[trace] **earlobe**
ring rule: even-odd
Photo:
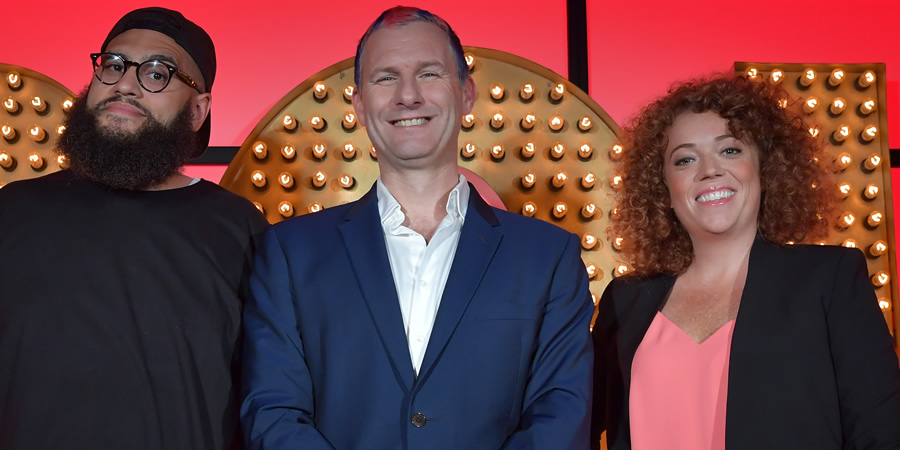
[[[192,115],[192,127],[195,132],[199,130],[205,121],[209,113],[211,105],[211,95],[210,93],[195,95],[191,101]]]

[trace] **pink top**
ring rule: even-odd
[[[702,343],[696,343],[676,325],[658,311],[633,357],[629,407],[632,450],[688,449],[693,450],[724,450],[728,368],[734,320],[728,322]]]

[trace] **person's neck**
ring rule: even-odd
[[[426,240],[430,240],[436,228],[447,214],[446,209],[447,201],[450,193],[459,182],[458,168],[454,166],[448,166],[433,170],[409,171],[382,171],[381,179],[387,189],[400,205],[406,217],[404,225],[425,236]]]
[[[157,191],[175,189],[186,187],[192,182],[193,178],[192,178],[180,173],[178,173],[171,176],[161,183],[144,189],[146,191]]]
[[[693,261],[687,270],[702,278],[711,279],[732,279],[744,262],[749,259],[749,254],[756,237],[757,228],[753,227],[752,229],[744,230],[738,233],[723,235],[706,235],[696,238],[692,238],[694,257]]]

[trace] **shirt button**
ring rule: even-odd
[[[417,337],[417,342],[422,343],[424,342],[425,338],[425,337],[421,335]]]
[[[420,280],[419,282],[419,286],[421,287],[425,287],[427,286],[427,282],[423,280]]]
[[[426,425],[427,419],[425,415],[421,413],[415,413],[411,418],[411,422],[415,427],[420,428],[424,427]]]

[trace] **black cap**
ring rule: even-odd
[[[206,88],[206,92],[211,92],[216,70],[216,59],[214,45],[209,35],[200,27],[186,18],[179,12],[159,7],[149,7],[135,10],[128,13],[119,20],[109,33],[102,45],[101,52],[106,51],[108,45],[115,37],[131,29],[145,29],[159,32],[171,38],[188,53],[200,69]],[[205,151],[209,144],[211,125],[211,111],[198,132],[198,148],[193,157],[198,157]]]

